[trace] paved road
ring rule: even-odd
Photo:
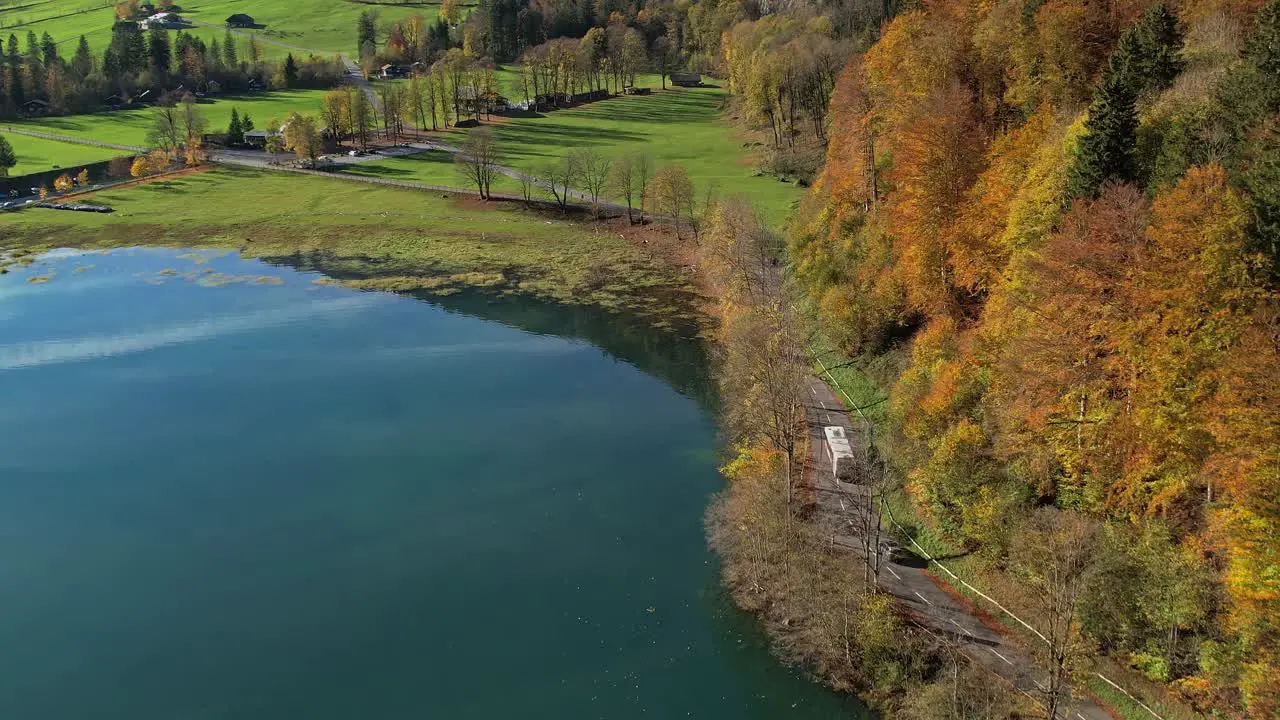
[[[880,588],[894,597],[922,624],[934,632],[952,637],[970,659],[1013,682],[1021,690],[1034,696],[1041,691],[1046,674],[1036,667],[1031,654],[1005,640],[938,585],[926,572],[926,565],[895,545],[890,537],[881,542],[882,562],[878,580]],[[805,391],[806,416],[811,451],[805,471],[816,489],[819,514],[830,526],[844,528],[836,533],[836,544],[861,554],[862,545],[849,518],[853,508],[865,508],[870,496],[865,485],[837,484],[826,456],[824,426],[836,425],[845,427],[855,448],[860,448],[864,436],[854,426],[832,389],[818,377],[810,378]],[[1067,720],[1111,720],[1112,716],[1088,698],[1076,698],[1058,716]]]

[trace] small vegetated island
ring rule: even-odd
[[[1274,717],[1280,710],[1280,417],[1276,287],[1280,221],[1280,10],[1277,0],[1095,3],[1073,0],[926,3],[564,2],[262,2],[72,4],[10,1],[0,7],[0,242],[12,267],[51,249],[147,246],[224,249],[317,271],[349,287],[448,296],[466,292],[587,307],[715,345],[728,483],[707,512],[707,532],[734,602],[759,616],[779,657],[894,718]],[[114,213],[58,212],[69,203],[110,206]]]

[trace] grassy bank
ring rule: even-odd
[[[114,207],[113,215],[34,209],[0,215],[0,247],[31,252],[53,247],[101,248],[144,245],[231,248],[260,258],[320,256],[334,273],[356,287],[448,293],[459,288],[481,286],[497,293],[518,293],[569,304],[589,304],[648,317],[655,323],[699,320],[694,292],[684,275],[641,245],[624,239],[608,225],[580,224],[556,215],[545,216],[500,203],[480,207],[474,200],[341,181],[227,167],[112,190],[78,198]]]

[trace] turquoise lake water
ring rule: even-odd
[[[861,718],[860,706],[827,693],[773,659],[751,620],[727,605],[704,537],[702,513],[716,489],[716,430],[696,345],[589,310],[463,295],[431,302],[318,284],[319,275],[224,254],[123,249],[97,254],[56,254],[0,278],[0,718],[68,720],[518,718]]]

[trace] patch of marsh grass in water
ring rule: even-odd
[[[189,273],[185,277],[188,281],[192,281],[203,287],[221,287],[236,284],[283,285],[283,279],[277,276],[267,275],[234,275],[218,272],[206,272],[201,274]]]
[[[33,276],[27,279],[27,282],[33,284],[43,284],[48,283],[52,279],[52,275],[47,275],[45,276]]]
[[[211,260],[226,256],[232,252],[229,250],[207,250],[205,251],[192,251],[180,253],[176,257],[177,259],[188,260],[195,264],[200,265],[206,264]]]

